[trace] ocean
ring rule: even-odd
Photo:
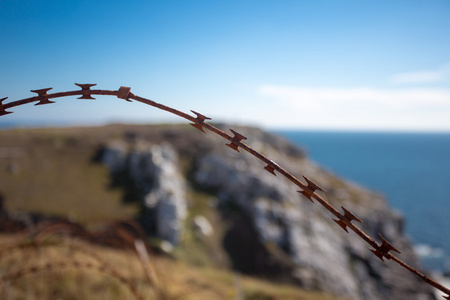
[[[450,133],[395,133],[349,132],[300,131],[276,131],[280,134],[307,151],[309,158],[334,173],[384,195],[387,199],[391,207],[402,213],[405,218],[405,228],[407,236],[414,242],[416,251],[425,266],[430,269],[440,272],[450,273]]]

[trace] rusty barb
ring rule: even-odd
[[[302,190],[297,191],[312,202],[316,201],[336,217],[335,222],[347,233],[349,228],[372,247],[371,251],[384,262],[384,258],[395,262],[420,278],[425,282],[446,294],[445,299],[450,299],[450,290],[417,270],[411,267],[395,256],[391,251],[399,253],[401,252],[392,245],[380,235],[379,236],[381,243],[376,242],[373,238],[369,236],[358,227],[352,223],[352,221],[363,222],[347,209],[342,206],[343,214],[337,210],[315,191],[325,192],[322,188],[304,175],[305,184],[274,162],[241,141],[248,139],[246,137],[230,128],[232,135],[228,134],[210,124],[204,121],[212,119],[195,111],[191,111],[195,117],[151,100],[134,95],[129,87],[121,87],[117,90],[91,90],[97,84],[75,84],[82,89],[80,90],[56,93],[47,93],[53,88],[47,88],[30,91],[39,94],[36,96],[7,103],[3,103],[8,97],[0,99],[0,116],[13,113],[7,109],[29,103],[38,102],[34,105],[41,105],[55,103],[49,99],[71,96],[81,96],[77,99],[87,99],[91,100],[95,99],[92,95],[102,95],[115,96],[130,102],[133,100],[149,105],[176,115],[190,121],[190,125],[203,132],[206,133],[205,128],[229,141],[227,146],[236,151],[240,152],[239,148],[249,153],[267,165],[263,168],[275,176],[278,172]]]

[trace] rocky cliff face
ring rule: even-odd
[[[158,236],[172,244],[178,244],[182,232],[183,222],[186,217],[187,210],[186,203],[186,182],[179,170],[178,157],[174,149],[168,144],[152,145],[145,141],[141,141],[132,145],[128,145],[121,141],[115,141],[103,150],[102,162],[108,166],[113,177],[123,176],[130,181],[143,206],[144,220],[146,227],[154,227]]]
[[[178,126],[162,128],[106,145],[102,157],[103,162],[109,166],[112,174],[126,173],[137,189],[148,214],[146,220],[149,227],[154,226],[158,235],[174,244],[178,243],[183,232],[182,224],[186,216],[186,188],[200,188],[212,192],[218,203],[215,207],[225,216],[237,210],[241,217],[234,220],[233,236],[227,236],[224,246],[228,248],[231,258],[241,262],[234,265],[238,270],[252,272],[268,270],[267,275],[287,277],[306,288],[322,290],[352,299],[434,299],[431,288],[405,270],[388,261],[384,263],[371,253],[367,244],[353,233],[345,233],[332,219],[329,213],[320,206],[300,195],[294,185],[285,179],[265,171],[263,164],[247,153],[238,153],[224,146],[225,141],[211,133],[206,135],[190,127]],[[346,207],[364,222],[357,225],[374,238],[380,233],[402,251],[400,258],[416,268],[418,262],[410,243],[403,234],[403,218],[391,210],[381,196],[335,176],[307,159],[305,153],[281,138],[253,128],[236,128],[239,132],[248,137],[248,144],[299,178],[304,174],[326,190],[324,196],[335,208]],[[187,178],[181,174],[190,174]]]

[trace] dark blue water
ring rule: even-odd
[[[392,206],[402,213],[406,219],[406,233],[418,247],[418,251],[425,265],[436,270],[450,271],[450,134],[434,133],[401,133],[323,132],[279,131],[278,133],[306,149],[310,158],[335,173],[380,193],[384,195]]]

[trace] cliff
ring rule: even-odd
[[[105,139],[97,155],[97,161],[107,165],[112,179],[116,185],[126,187],[128,196],[142,203],[141,219],[148,232],[180,248],[193,239],[204,244],[205,253],[218,264],[226,259],[235,270],[276,280],[293,282],[305,288],[325,291],[351,299],[434,299],[431,288],[405,270],[388,261],[384,263],[370,252],[368,245],[353,233],[345,233],[332,219],[329,213],[297,192],[296,187],[285,179],[265,171],[263,164],[247,153],[237,153],[224,145],[224,140],[210,133],[204,134],[188,126],[152,126],[137,130],[131,127],[115,138]],[[298,178],[304,174],[326,190],[324,197],[335,207],[346,206],[364,222],[357,225],[374,238],[380,233],[401,251],[400,258],[413,267],[418,267],[418,261],[407,238],[403,235],[403,218],[393,211],[382,196],[335,176],[309,160],[304,152],[280,137],[255,128],[244,127],[240,128],[232,127],[248,138],[246,143],[277,163]],[[196,237],[185,238],[194,231]],[[222,258],[221,250],[226,253],[227,259]],[[218,126],[227,131],[227,126]]]

